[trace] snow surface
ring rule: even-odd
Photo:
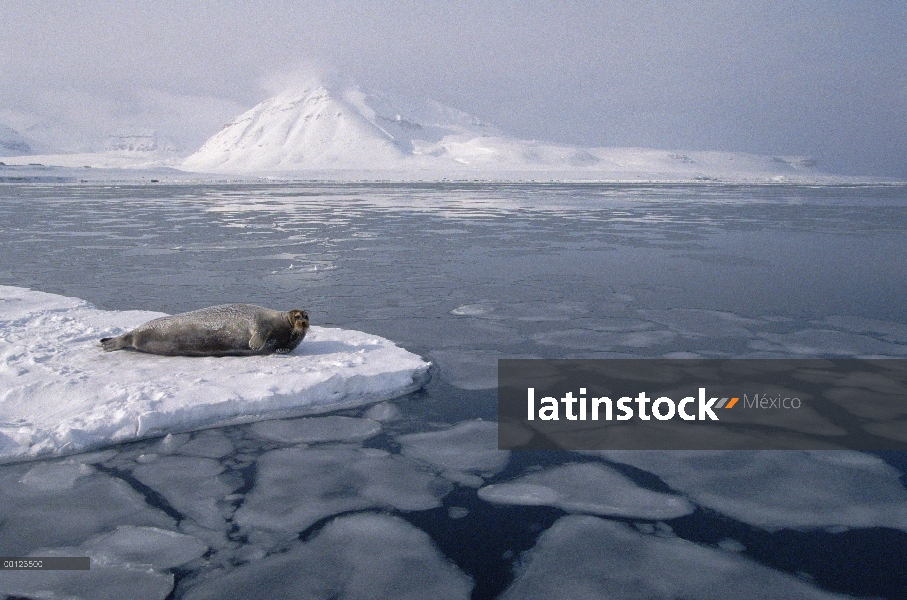
[[[428,363],[382,338],[356,331],[312,327],[304,342],[291,354],[283,356],[205,358],[167,357],[123,351],[105,354],[98,345],[99,338],[119,334],[162,314],[149,312],[97,310],[84,300],[0,285],[0,462],[79,452],[122,441],[220,425],[319,412],[387,400],[420,388],[427,377]]]

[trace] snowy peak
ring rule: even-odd
[[[416,147],[425,143],[436,143],[450,135],[480,136],[498,132],[467,114],[428,100],[420,102],[401,102],[382,95],[367,93],[355,86],[339,87],[316,82],[305,89],[287,91],[265,101],[239,116],[206,142],[196,153],[186,159],[184,166],[191,169],[229,171],[283,171],[318,168],[331,169],[394,169],[416,152]]]

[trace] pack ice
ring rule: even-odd
[[[84,300],[0,285],[0,463],[51,455],[69,454],[124,441],[214,426],[321,412],[396,398],[419,388],[427,379],[428,362],[382,338],[356,331],[313,326],[302,344],[292,354],[254,357],[168,357],[124,351],[104,353],[97,344],[100,337],[117,335],[163,314],[151,312],[98,310]]]

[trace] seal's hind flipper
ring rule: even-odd
[[[123,336],[103,338],[100,340],[100,344],[105,351],[109,352],[119,350],[127,347],[131,345],[131,342],[127,343],[124,338],[127,336]]]

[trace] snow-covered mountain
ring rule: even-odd
[[[0,123],[0,156],[14,156],[28,154],[32,151],[30,146],[24,137],[14,129]]]
[[[815,179],[818,174],[808,160],[723,152],[678,152],[632,148],[582,148],[514,138],[466,113],[429,100],[412,101],[364,91],[355,86],[314,81],[271,97],[233,120],[181,164],[185,170],[230,173],[316,174],[323,176],[342,171],[351,174],[378,173],[420,178],[468,176],[518,178],[545,176],[590,179],[738,179],[751,180],[790,179]]]
[[[466,140],[489,135],[500,135],[499,131],[462,112],[429,100],[418,102],[402,102],[383,95],[367,93],[352,85],[340,86],[314,81],[310,85],[278,94],[239,116],[206,142],[198,151],[186,159],[183,166],[188,169],[218,171],[291,171],[313,169],[400,169],[412,162],[409,158],[426,153],[438,154],[436,145],[452,135]]]
[[[416,101],[363,91],[356,85],[338,85],[315,81],[307,86],[279,94],[261,103],[229,123],[182,164],[188,170],[224,172],[286,172],[336,170],[417,172],[509,171],[587,168],[602,161],[585,149],[515,139],[473,116],[428,99]]]

